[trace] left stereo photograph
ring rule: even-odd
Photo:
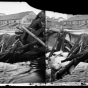
[[[46,38],[45,31],[46,24],[45,15],[45,11],[36,9],[32,7],[28,4],[25,2],[0,2],[0,84],[10,84],[27,83],[45,83],[45,73],[46,69],[45,58],[45,54],[46,46],[45,42]]]

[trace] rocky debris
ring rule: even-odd
[[[8,46],[10,43],[14,43],[13,45],[11,44],[11,47],[8,48],[12,48],[9,50],[13,50],[11,52],[9,51],[7,55],[7,53],[2,57],[0,57],[0,61],[3,62],[7,61],[8,59],[8,63],[12,63],[16,63],[16,62],[20,60],[21,63],[23,57],[24,61],[26,58],[27,62],[30,58],[34,58],[36,59],[40,57],[41,56],[36,55],[38,54],[42,51],[45,52],[44,50],[46,49],[40,49],[44,46],[40,45],[41,43],[42,42],[44,44],[45,46],[44,40],[45,38],[43,33],[44,31],[44,26],[45,22],[42,21],[45,21],[45,17],[44,13],[45,15],[44,11],[41,11],[35,18],[32,22],[28,27],[29,28],[22,27],[24,26],[18,28],[25,31],[22,31],[25,33],[21,34],[20,34],[19,38],[16,39],[17,35],[15,37],[14,35],[14,39],[12,39],[13,37],[11,37],[11,39],[6,38],[6,34],[3,39],[3,36],[2,36],[3,44],[0,45],[2,45],[1,48],[2,51],[5,52]],[[29,31],[31,30],[35,30],[34,33],[31,33],[34,31]],[[14,61],[14,60],[12,59],[18,60],[15,62]],[[10,42],[12,41],[10,40],[14,40],[14,42]],[[5,41],[7,43],[4,43],[4,39]],[[15,41],[16,41],[18,42],[15,43]],[[17,43],[21,42],[20,43],[20,44]],[[23,46],[24,48],[24,49],[22,48]],[[28,45],[30,46],[25,46]],[[42,56],[41,53],[40,55]],[[36,35],[36,39],[35,37]],[[40,41],[41,41],[40,43],[39,41]],[[7,44],[8,42],[9,44]],[[19,49],[20,47],[20,51]],[[2,55],[2,52],[1,53]],[[30,53],[27,53],[28,52]],[[34,57],[35,56],[37,57]]]
[[[12,39],[11,37],[10,41],[6,36],[6,34],[4,38],[3,39],[3,35],[1,39],[1,40],[6,41],[6,44],[8,39],[8,43],[11,42],[11,39],[14,40],[14,41],[8,49],[6,49],[5,50],[4,42],[1,47],[1,50],[3,50],[3,52],[0,52],[0,63],[1,61],[0,66],[0,83],[6,84],[11,83],[34,83],[39,82],[37,83],[44,82],[45,82],[45,61],[44,63],[45,59],[45,48],[46,47],[42,46],[41,42],[43,42],[45,45],[44,41],[45,37],[44,33],[45,17],[45,12],[43,11],[41,11],[27,28],[23,26],[21,27],[19,27],[19,29],[24,30],[22,35],[21,33],[19,38],[16,38],[16,35],[15,38],[17,40]],[[33,30],[35,31],[30,31]],[[36,35],[36,39],[35,37]],[[2,46],[4,46],[4,47],[2,47]],[[41,41],[38,41],[39,40]]]
[[[51,67],[55,67],[53,68],[58,69],[62,67],[63,67],[69,63],[69,61],[62,63],[60,62],[63,60],[65,60],[68,54],[68,52],[57,51],[59,52],[54,52],[52,56],[50,58],[51,62],[50,60],[51,64],[50,62]],[[46,54],[46,57],[48,57],[50,53],[50,52]]]
[[[72,74],[65,75],[62,79],[55,81],[56,83],[59,82],[88,82],[88,75],[87,77],[88,73],[88,63],[82,62],[80,62],[71,73]]]
[[[53,29],[50,25],[48,21],[47,20],[48,25],[47,26],[49,25],[51,27],[46,27],[48,28],[46,29],[52,29],[53,32],[51,32],[48,30],[48,34],[47,43],[48,41],[47,46],[49,50],[50,48],[50,53],[47,53],[46,58],[47,56],[47,60],[48,58],[50,62],[49,64],[51,68],[51,72],[50,76],[51,78],[50,82],[54,82],[53,81],[58,83],[61,82],[87,82],[87,73],[88,63],[87,65],[88,61],[87,59],[88,53],[88,34],[84,32],[86,31],[84,30],[88,30],[87,29],[85,25],[81,25],[79,28],[77,24],[77,28],[74,26],[76,25],[70,24],[70,26],[68,25],[68,21],[64,22],[60,22],[59,24],[63,23],[62,24],[62,25],[60,29],[62,30],[60,31],[56,30],[55,26],[54,26],[51,24],[53,27]],[[69,52],[68,53],[68,54],[69,55],[65,56],[60,53],[59,52],[56,56],[55,53],[57,51]],[[68,64],[64,64],[64,62],[68,62]],[[54,35],[58,35],[59,33],[59,36],[56,36]],[[47,74],[49,74],[48,71]],[[73,21],[72,19],[71,22]],[[56,40],[57,42],[54,41]],[[49,56],[47,55],[50,54]],[[55,81],[56,80],[58,81]]]
[[[67,74],[71,74],[73,71],[73,70],[75,67],[76,66],[81,62],[88,62],[85,60],[87,60],[86,56],[88,56],[87,53],[88,55],[87,51],[88,52],[87,46],[88,44],[87,45],[88,40],[87,37],[88,35],[86,34],[82,34],[78,37],[76,42],[73,44],[70,44],[70,43],[66,41],[65,37],[67,37],[64,35],[69,33],[62,31],[64,32],[62,32],[59,34],[60,36],[56,36],[58,37],[57,40],[59,42],[58,44],[57,41],[53,46],[53,47],[48,58],[50,59],[50,64],[49,62],[51,69],[51,75],[52,75],[51,79],[53,79],[52,81],[58,80],[60,79],[64,79],[62,78],[66,75],[66,77],[69,76]],[[65,55],[63,54],[64,52],[69,52]],[[57,42],[57,44],[56,50],[54,46],[55,45],[56,45]],[[66,50],[66,48],[67,47],[71,50]],[[72,78],[67,78],[66,79],[70,80]],[[47,57],[49,53],[47,53],[46,55]],[[69,44],[69,46],[68,46],[67,44]],[[63,51],[61,52],[58,51]],[[61,38],[59,37],[61,36]],[[56,51],[56,55],[55,53]],[[75,77],[74,75],[73,77]],[[65,45],[66,44],[66,47]],[[71,45],[71,48],[70,46]]]

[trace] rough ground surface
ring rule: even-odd
[[[36,73],[31,73],[37,69],[32,69],[31,71],[31,68],[29,64],[31,63],[28,62],[24,63],[20,62],[22,63],[11,64],[5,63],[0,62],[0,84],[4,84],[5,82],[5,84],[12,83],[28,83],[36,81],[35,82],[37,81],[33,79],[36,79],[38,78],[39,81],[39,79]],[[34,78],[33,77],[34,75]]]
[[[62,79],[55,81],[56,83],[61,82],[88,82],[88,63],[80,62],[72,72],[72,73],[63,77]]]

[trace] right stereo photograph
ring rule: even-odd
[[[87,83],[88,81],[87,77],[88,73],[88,15],[83,15],[77,14],[77,15],[61,13],[54,12],[48,11],[46,11],[46,30],[45,28],[46,34],[46,51],[45,55],[46,59],[45,58],[46,64],[46,83],[57,83],[68,82],[68,83],[77,82],[75,83],[80,82]],[[70,83],[69,85],[71,85]]]

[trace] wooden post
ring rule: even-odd
[[[42,41],[35,35],[26,28],[23,26],[21,27],[30,35],[34,38],[45,47],[46,47],[45,43]]]

